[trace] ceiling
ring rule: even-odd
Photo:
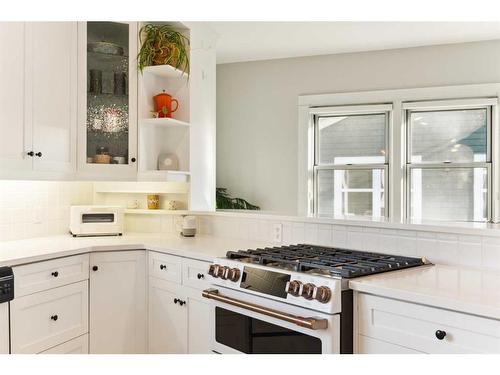
[[[217,49],[217,63],[221,64],[225,63],[330,54],[411,47],[419,46],[466,42],[483,40],[500,39],[500,22],[208,22],[209,26],[218,34]]]

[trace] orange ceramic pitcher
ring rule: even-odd
[[[172,117],[172,113],[176,111],[179,107],[177,99],[171,98],[173,97],[164,91],[154,97],[155,111],[158,115],[159,118],[163,118],[167,117],[170,118]],[[173,103],[175,103],[175,109],[171,108]]]

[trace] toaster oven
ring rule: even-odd
[[[123,232],[123,208],[118,206],[71,206],[70,213],[70,232],[74,237],[81,236],[114,236],[112,235],[121,236]]]

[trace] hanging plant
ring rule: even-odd
[[[232,198],[228,192],[226,188],[216,188],[216,203],[217,209],[235,209],[256,210],[260,210],[260,207],[251,204],[245,200],[241,198]]]
[[[145,67],[157,65],[170,65],[186,73],[189,73],[189,55],[188,48],[190,40],[179,31],[174,29],[168,25],[162,25],[146,24],[139,30],[139,36],[141,47],[138,56],[138,69],[142,72]]]

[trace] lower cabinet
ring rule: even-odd
[[[92,253],[90,257],[90,354],[139,354],[147,352],[147,340],[146,268],[146,252],[142,250],[132,251],[106,252]]]
[[[88,334],[86,334],[56,346],[38,354],[89,354],[89,338]]]
[[[210,353],[210,306],[208,302],[204,301],[199,290],[151,277],[149,285],[149,353],[176,354],[203,354]]]
[[[38,353],[82,335],[88,333],[88,280],[83,281],[48,290],[17,298],[10,302],[11,354],[24,353],[30,354]]]
[[[459,312],[453,311],[362,293],[357,293],[357,307],[355,319],[357,319],[356,339],[359,353],[393,354],[398,353],[426,353],[449,354],[478,353],[500,353],[500,321]]]

